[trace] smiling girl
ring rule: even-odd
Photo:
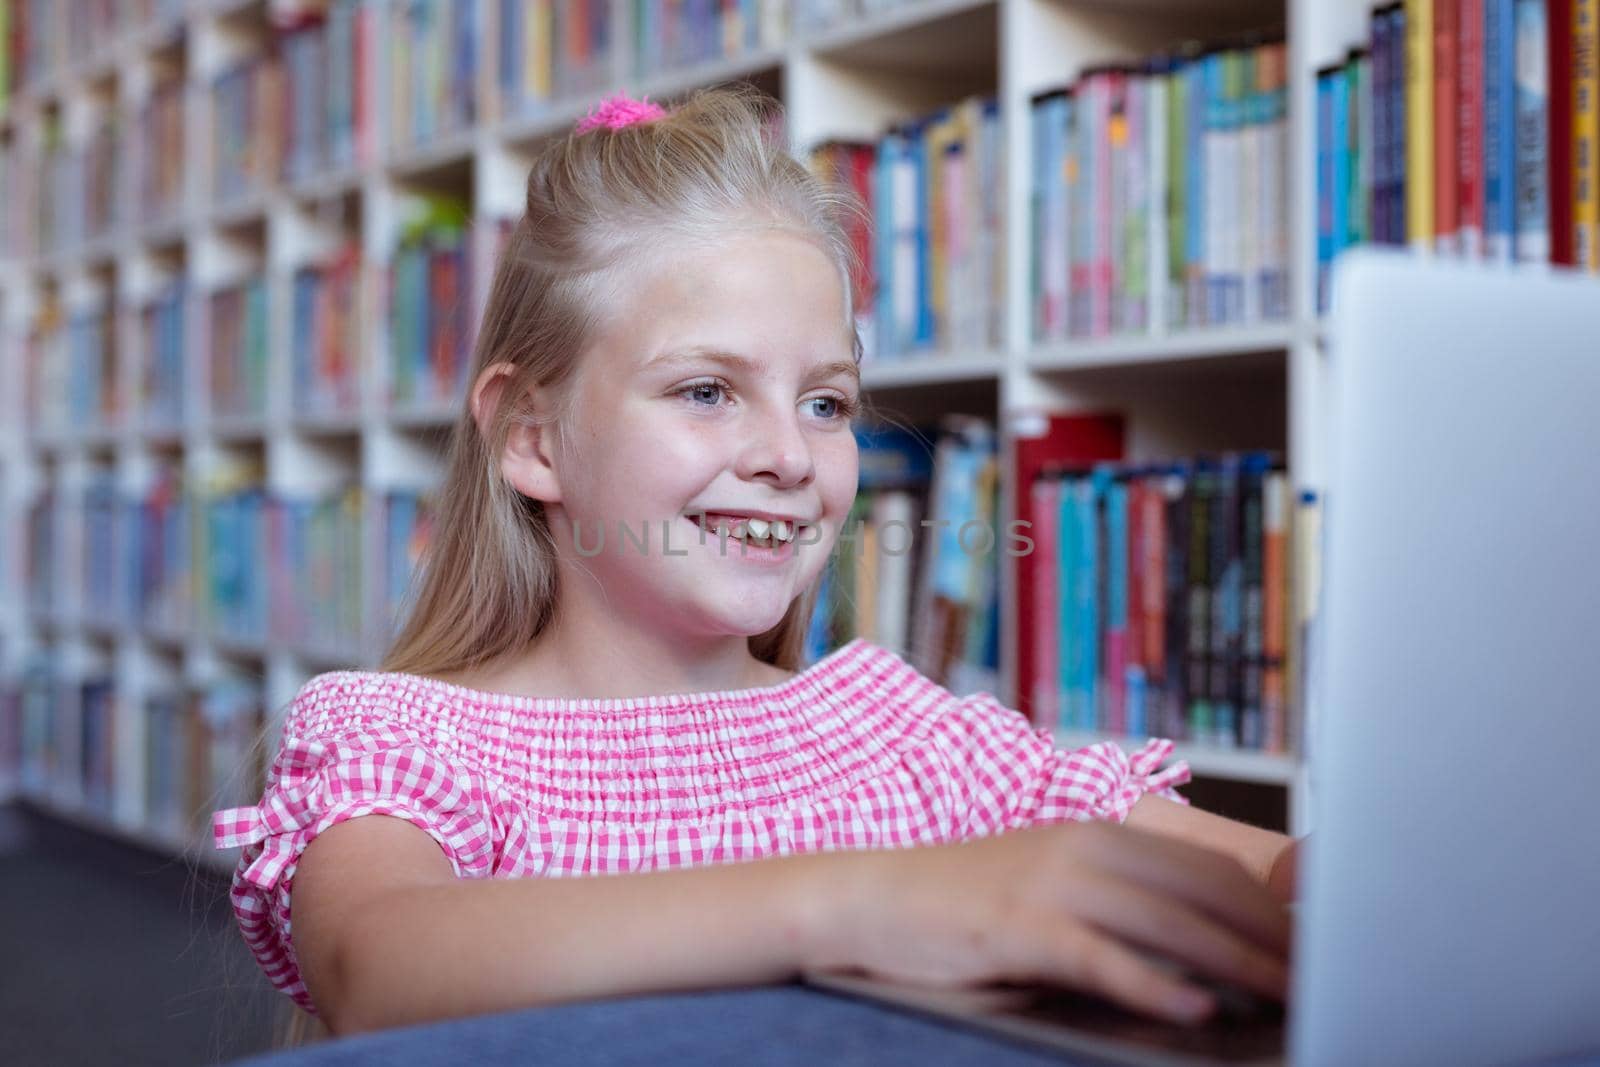
[[[290,708],[262,803],[215,813],[216,844],[244,846],[231,897],[245,938],[274,984],[339,1034],[582,998],[790,980],[807,968],[845,968],[939,986],[1037,978],[1095,991],[1140,1011],[1193,1021],[1214,1008],[1209,995],[1144,957],[1151,949],[1206,974],[1276,997],[1284,986],[1291,840],[1193,809],[1174,792],[1188,768],[1161,766],[1172,745],[1155,739],[1131,756],[1110,742],[1067,752],[987,693],[958,698],[882,647],[857,638],[805,667],[800,654],[821,576],[857,490],[858,458],[851,420],[861,402],[846,215],[860,208],[768,141],[754,92],[710,89],[668,112],[646,102],[611,100],[542,152],[528,177],[526,208],[497,267],[414,610],[379,670],[332,672],[308,681]],[[613,535],[629,527],[664,532],[642,548]]]

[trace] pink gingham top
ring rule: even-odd
[[[648,871],[832,849],[897,847],[953,841],[1033,824],[1074,819],[1123,819],[1146,791],[1184,801],[1172,788],[1190,778],[1183,762],[1158,771],[1172,743],[1151,739],[1131,758],[1109,741],[1074,751],[1055,750],[1048,735],[986,693],[958,698],[882,647],[856,638],[777,685],[751,689],[625,699],[528,698],[467,688],[416,675],[363,671],[328,672],[307,681],[290,708],[261,803],[212,815],[216,847],[244,846],[230,895],[244,938],[273,984],[315,1015],[296,964],[291,917],[291,886],[299,854],[319,833],[346,819],[375,813],[406,819],[433,837],[460,878],[563,876]]]

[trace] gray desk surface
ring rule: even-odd
[[[687,1063],[712,1067],[862,1067],[889,1063],[1021,1067],[1069,1062],[1039,1050],[910,1013],[796,985],[585,1002],[364,1034],[238,1062],[241,1067],[442,1067],[553,1064],[611,1067]]]
[[[1090,1063],[907,1011],[797,985],[594,1001],[500,1014],[354,1036],[237,1062],[240,1067],[475,1067],[540,1064],[615,1067],[692,1063],[700,1067],[861,1067],[886,1064],[914,1064],[920,1067],[1021,1067]],[[1598,1056],[1545,1067],[1600,1067]]]

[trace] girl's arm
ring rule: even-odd
[[[340,1034],[594,997],[784,981],[810,969],[856,968],[890,979],[956,987],[1000,980],[1044,980],[1096,992],[1137,1011],[1192,1022],[1215,1007],[1201,990],[1149,962],[1137,949],[1153,949],[1205,973],[1272,997],[1284,994],[1289,929],[1284,909],[1233,859],[1183,841],[1103,822],[1064,822],[955,844],[877,851],[825,852],[662,872],[592,877],[458,880],[434,839],[404,819],[376,815],[344,820],[318,835],[303,852],[293,880],[293,941],[302,980],[330,1029]]]
[[[1298,846],[1296,839],[1175,802],[1153,793],[1146,793],[1134,806],[1125,820],[1126,825],[1183,840],[1232,856],[1281,899],[1292,899],[1294,892]]]
[[[301,976],[324,1021],[336,1035],[607,995],[724,984],[763,984],[792,976],[805,946],[814,940],[818,894],[811,892],[806,877],[812,857],[638,875],[461,880],[431,837],[405,820],[373,815],[341,822],[319,835],[303,852],[293,883],[293,937]]]

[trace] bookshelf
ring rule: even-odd
[[[791,147],[800,158],[828,139],[878,139],[889,124],[982,93],[996,96],[1004,129],[1002,243],[1006,277],[1029,278],[1030,98],[1102,63],[1136,59],[1183,43],[1278,27],[1287,39],[1290,316],[1283,320],[1034,344],[1027,285],[1006,285],[996,342],[868,364],[863,381],[879,405],[905,417],[961,412],[993,419],[1002,434],[1002,471],[1011,472],[1009,421],[1031,411],[1121,411],[1132,462],[1235,447],[1283,452],[1294,490],[1322,487],[1326,391],[1315,307],[1315,144],[1311,123],[1316,71],[1366,38],[1368,4],[1344,0],[914,0],[818,25],[802,15],[834,5],[794,0],[751,24],[740,48],[717,54],[636,23],[631,0],[606,0],[611,50],[596,61],[559,68],[545,99],[497,68],[495,30],[514,7],[523,18],[532,0],[331,0],[130,0],[105,4],[58,49],[35,48],[20,66],[0,126],[5,241],[0,271],[0,681],[26,693],[28,665],[46,654],[63,683],[52,698],[62,766],[82,765],[83,680],[114,678],[110,798],[91,804],[71,775],[55,775],[43,791],[16,776],[0,782],[0,796],[22,791],[94,826],[194,852],[223,870],[235,862],[149,815],[146,748],[164,740],[151,701],[254,683],[262,709],[281,708],[313,673],[376,660],[392,576],[384,525],[441,476],[445,438],[459,411],[448,369],[434,391],[431,364],[402,364],[396,351],[415,324],[391,322],[394,286],[406,284],[408,256],[449,255],[472,323],[480,311],[501,223],[516,217],[531,149],[615,88],[663,101],[698,86],[747,79],[784,101]],[[113,610],[130,577],[126,561],[95,559],[96,525],[78,503],[93,484],[150,502],[171,477],[224,503],[201,528],[222,539],[270,536],[250,494],[268,493],[303,504],[306,527],[357,558],[359,617],[287,635],[264,625],[265,605],[296,592],[278,577],[238,566],[225,579],[256,583],[253,615],[200,626],[177,579],[140,593],[142,611]],[[1182,746],[1197,774],[1283,790],[1291,829],[1307,830],[1305,765],[1298,756]],[[292,161],[265,157],[239,123],[306,105],[308,69],[319,92],[365,118],[283,148]],[[314,65],[300,32],[309,9],[327,8],[322,48],[340,32],[408,44],[369,49],[358,63]],[[443,27],[476,26],[476,63],[422,63]],[[1001,698],[1016,703],[1015,621],[1002,610]],[[84,162],[95,153],[117,159],[82,218]],[[104,367],[95,396],[73,396],[66,371],[93,360]],[[152,503],[141,521],[172,527],[166,548],[180,553],[178,514]],[[401,91],[448,103],[428,116],[396,114]],[[465,211],[455,245],[441,237],[440,203]],[[1016,603],[1012,571],[1001,567],[1001,605]],[[1002,476],[1002,514],[1012,514],[1017,488]],[[1061,742],[1080,745],[1102,734],[1061,729]],[[58,409],[55,420],[37,418],[40,388]],[[406,241],[433,218],[420,254]],[[310,359],[295,338],[319,337]]]

